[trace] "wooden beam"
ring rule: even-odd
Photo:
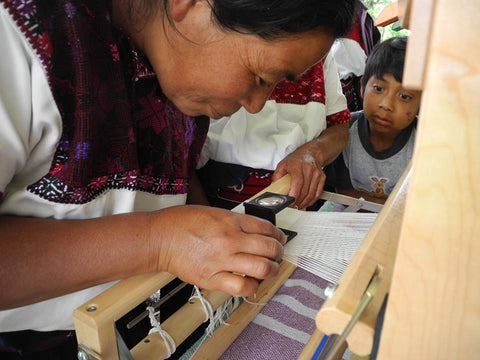
[[[381,12],[378,15],[374,22],[375,27],[376,26],[381,27],[387,26],[399,20],[399,16],[398,3],[397,1],[385,6]]]
[[[260,286],[256,298],[250,297],[249,300],[251,303],[244,302],[239,307],[227,320],[229,326],[223,325],[218,328],[210,338],[205,341],[205,342],[189,360],[209,360],[219,358],[228,348],[259,312],[262,310],[263,306],[252,304],[255,303],[267,303],[290,276],[297,267],[284,260],[280,265],[280,270],[278,275],[274,278],[263,281]]]
[[[406,203],[406,208],[380,345],[378,359],[433,359],[442,360],[479,358],[480,350],[480,193],[479,189],[480,169],[480,66],[478,60],[480,53],[480,23],[477,18],[480,13],[480,2],[468,0],[436,0],[425,77],[425,84],[418,129],[411,184]]]

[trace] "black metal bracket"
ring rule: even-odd
[[[270,192],[267,192],[252,200],[243,203],[245,210],[245,214],[256,216],[267,220],[276,226],[276,213],[277,213],[294,202],[295,198],[286,195],[282,195]],[[291,239],[297,235],[297,233],[291,230],[281,229],[287,236],[287,241]]]

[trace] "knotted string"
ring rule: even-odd
[[[149,316],[150,321],[152,328],[149,332],[149,335],[153,333],[158,332],[164,342],[165,346],[167,350],[167,359],[176,351],[176,345],[174,339],[166,331],[162,329],[160,322],[157,319],[158,314],[159,316],[160,311],[155,312],[154,308],[150,305],[147,309]]]
[[[204,321],[205,322],[213,318],[214,314],[213,308],[209,301],[203,297],[200,290],[198,286],[194,286],[194,294],[190,297],[189,301],[198,298],[201,304],[206,315],[206,317]]]

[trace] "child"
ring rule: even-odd
[[[384,203],[412,157],[413,153],[416,129],[416,116],[419,111],[421,92],[405,89],[402,85],[402,81],[407,37],[391,38],[377,45],[367,60],[366,68],[362,81],[363,110],[352,114],[349,143],[343,152],[327,170],[327,183],[335,187],[337,192],[356,197],[362,197],[366,200]]]

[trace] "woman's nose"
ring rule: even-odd
[[[269,96],[270,96],[271,90],[265,90],[261,90],[255,91],[250,92],[249,95],[244,98],[240,103],[248,112],[253,114],[257,113],[262,110]]]

